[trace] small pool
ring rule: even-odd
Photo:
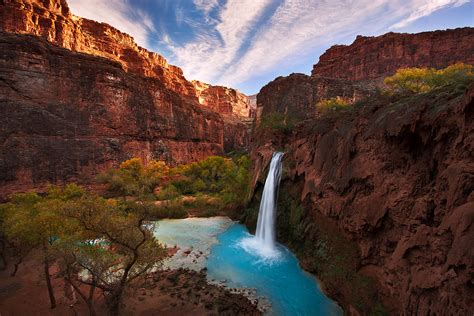
[[[265,297],[271,303],[271,308],[266,314],[273,315],[343,315],[342,309],[338,305],[323,294],[319,287],[315,277],[301,269],[297,259],[287,248],[280,245],[277,248],[279,255],[269,260],[246,249],[244,241],[252,238],[245,226],[231,222],[228,218],[219,217],[193,219],[160,221],[156,233],[157,238],[170,246],[176,244],[182,249],[170,261],[169,266],[193,268],[196,263],[199,268],[207,267],[208,279],[224,281],[226,285],[232,288],[251,288],[256,289],[256,295]],[[172,263],[174,259],[178,263]],[[182,258],[191,258],[186,260]]]

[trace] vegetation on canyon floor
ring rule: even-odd
[[[147,221],[150,215],[147,206],[136,202],[133,209],[121,207],[116,201],[106,199],[89,192],[74,184],[70,184],[62,188],[52,185],[44,196],[33,192],[14,194],[9,203],[1,205],[1,226],[9,246],[14,250],[10,253],[17,259],[13,275],[26,255],[40,253],[44,266],[44,274],[52,309],[56,306],[55,294],[51,285],[50,266],[55,263],[59,268],[59,273],[67,283],[71,285],[86,303],[92,315],[94,312],[93,302],[96,289],[102,290],[112,314],[118,314],[124,291],[130,282],[155,268],[165,256],[165,248],[153,237],[153,224]],[[84,292],[84,285],[88,286],[88,290]]]
[[[145,165],[136,157],[121,163],[118,168],[110,169],[99,176],[98,180],[107,186],[108,196],[102,197],[75,184],[69,184],[63,187],[51,186],[42,194],[32,192],[13,194],[8,203],[0,204],[0,237],[9,250],[8,256],[14,263],[12,275],[16,274],[19,266],[27,255],[40,255],[44,268],[44,275],[50,299],[51,308],[55,308],[56,300],[51,281],[50,268],[53,264],[57,265],[64,280],[73,287],[88,306],[90,313],[94,314],[94,297],[97,289],[103,292],[112,315],[118,313],[124,292],[130,282],[155,269],[166,255],[165,248],[153,236],[154,225],[152,220],[163,218],[182,218],[188,216],[188,212],[197,209],[206,210],[205,217],[243,205],[249,186],[249,159],[245,156],[230,158],[213,156],[201,161],[172,168],[160,161],[152,161]],[[7,258],[3,249],[2,258],[5,266]],[[88,291],[84,291],[84,285],[88,286]]]
[[[167,218],[182,218],[187,216],[189,211],[194,213],[205,212],[199,215],[207,216],[223,214],[238,208],[244,206],[250,185],[250,159],[244,155],[239,155],[234,157],[211,156],[201,161],[185,164],[172,168],[162,162],[152,161],[145,166],[138,158],[131,159],[124,162],[116,169],[111,169],[99,176],[99,180],[106,185],[112,197],[121,198],[125,204],[129,201],[139,200],[143,204],[151,204],[152,212],[154,219]]]

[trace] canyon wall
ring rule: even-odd
[[[168,64],[163,57],[137,46],[131,37],[106,24],[73,16],[64,0],[0,0],[0,43],[2,53],[0,59],[0,198],[12,192],[44,187],[48,183],[75,181],[85,184],[92,184],[97,173],[128,158],[138,156],[144,160],[161,159],[171,164],[184,163],[227,152],[246,150],[248,143],[250,121],[243,110],[230,113],[219,108],[199,103],[197,91],[192,82],[186,80],[180,68]],[[236,109],[245,108],[245,96],[232,89],[221,88],[228,92],[220,95],[221,101]],[[212,92],[221,93],[213,90],[207,93],[209,99],[213,99]]]
[[[243,221],[254,228],[265,173],[273,150],[285,151],[284,170],[278,206],[278,239],[288,245],[298,256],[304,268],[316,274],[323,282],[326,292],[341,303],[348,314],[359,315],[386,313],[397,315],[469,315],[474,305],[473,275],[474,213],[474,86],[447,87],[430,93],[406,98],[398,98],[373,91],[367,82],[392,73],[400,66],[426,66],[441,67],[457,62],[473,63],[474,29],[466,28],[420,35],[390,34],[375,38],[358,38],[353,46],[331,48],[314,68],[313,76],[298,74],[277,78],[262,89],[257,97],[259,118],[251,142],[251,157],[254,162],[254,192],[249,209]],[[317,100],[335,96],[358,100],[349,112],[314,113]],[[273,113],[279,113],[285,121],[295,120],[291,128],[264,126],[260,122]],[[388,54],[386,38],[396,45],[396,54]],[[433,63],[424,55],[426,47],[433,47]],[[371,64],[363,63],[365,52],[370,56]],[[435,49],[439,44],[449,48],[449,52]]]
[[[225,115],[232,115],[243,118],[249,118],[254,115],[255,107],[251,102],[251,99],[247,96],[234,89],[226,87],[207,84],[206,83],[194,80],[192,82],[195,88],[198,97],[199,103],[206,107]]]
[[[318,63],[314,65],[311,76],[318,76],[345,79],[353,81],[382,78],[393,73],[399,68],[408,67],[426,67],[443,68],[457,61],[474,64],[474,29],[466,27],[452,30],[427,32],[412,34],[389,33],[376,37],[358,36],[351,45],[337,45],[333,46],[320,56]]]

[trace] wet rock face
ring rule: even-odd
[[[467,315],[474,303],[472,276],[474,272],[472,245],[474,241],[474,137],[474,87],[470,86],[464,95],[455,95],[448,89],[394,104],[388,99],[381,97],[365,105],[356,113],[320,117],[303,123],[295,128],[292,134],[259,141],[252,150],[252,159],[256,162],[255,179],[261,178],[262,171],[269,160],[273,149],[285,149],[286,181],[302,187],[300,196],[308,211],[303,220],[313,222],[304,231],[301,240],[305,240],[318,225],[317,216],[323,216],[333,222],[359,246],[359,259],[360,271],[378,280],[378,290],[388,310],[395,314],[407,314]],[[315,250],[308,248],[308,255]],[[262,185],[256,180],[256,186]]]
[[[382,78],[393,73],[398,69],[404,67],[429,67],[442,68],[459,61],[474,64],[474,28],[461,28],[452,30],[428,32],[412,34],[389,33],[376,37],[368,37],[360,36],[350,45],[337,45],[333,46],[320,56],[319,62],[313,66],[312,76],[318,76],[338,78],[353,81]]]

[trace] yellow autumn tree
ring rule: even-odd
[[[390,92],[394,93],[409,94],[414,94],[428,92],[434,89],[453,84],[467,84],[474,80],[474,73],[473,66],[461,63],[457,63],[442,69],[437,70],[433,68],[419,68],[415,67],[409,68],[401,68],[393,75],[385,78],[384,82]]]

